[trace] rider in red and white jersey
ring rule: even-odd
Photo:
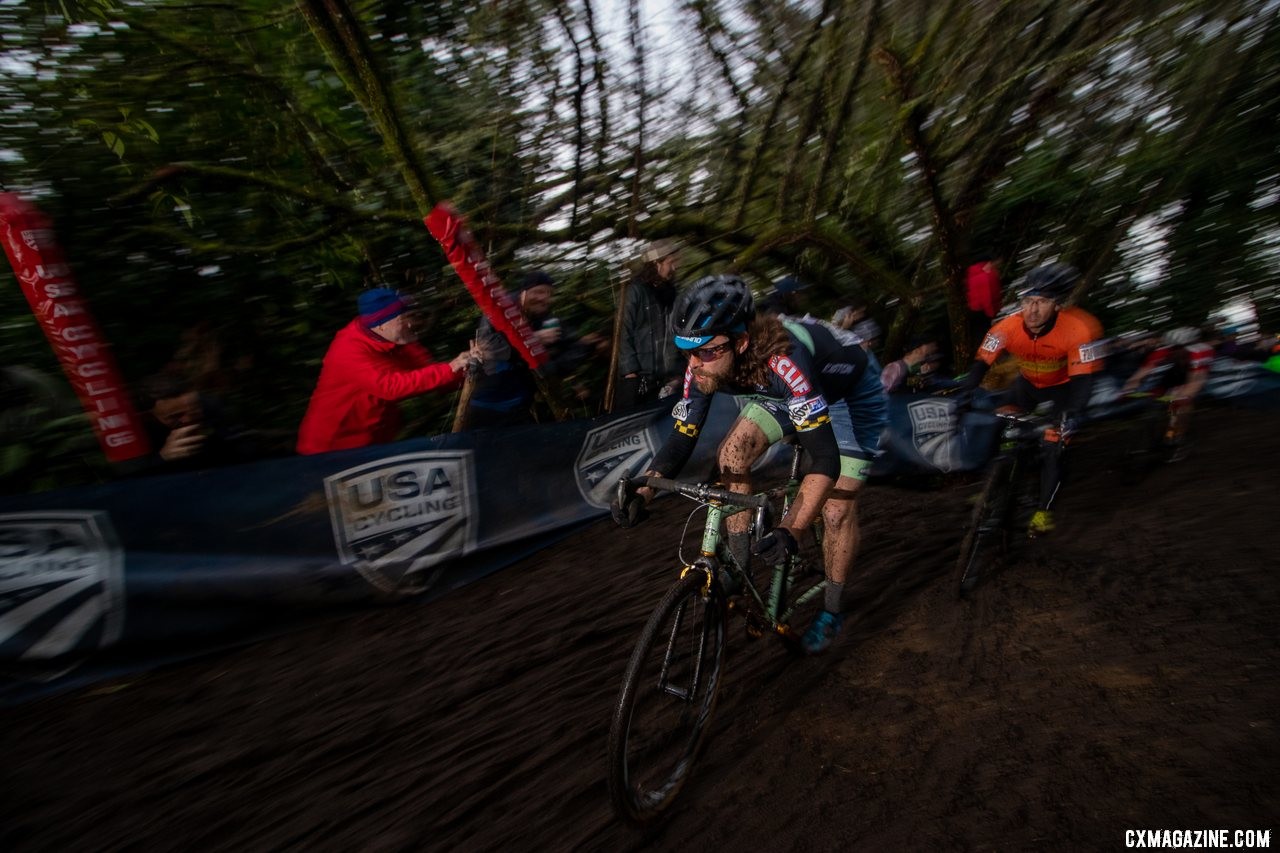
[[[1185,435],[1194,401],[1206,384],[1214,358],[1214,350],[1210,345],[1199,341],[1199,331],[1191,327],[1170,329],[1163,337],[1162,346],[1153,351],[1122,387],[1122,393],[1131,393],[1145,388],[1158,397],[1170,397],[1170,419],[1166,441],[1175,448],[1173,460],[1180,459],[1185,453]]]

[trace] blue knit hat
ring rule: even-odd
[[[390,288],[374,288],[361,293],[358,299],[358,310],[362,323],[368,328],[374,328],[393,319],[406,311],[411,307],[401,294]]]

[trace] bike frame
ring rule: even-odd
[[[771,506],[781,495],[784,514],[800,490],[800,450],[797,446],[786,486],[753,494],[736,493],[715,485],[677,482],[650,475],[618,482],[618,500],[625,500],[629,490],[639,486],[682,494],[707,507],[698,556],[685,564],[679,577],[652,613],[632,653],[610,727],[608,787],[618,813],[641,824],[654,818],[670,804],[689,774],[713,710],[723,665],[728,613],[738,611],[745,617],[748,636],[760,636],[769,631],[790,643],[799,637],[787,622],[797,606],[825,587],[825,579],[797,597],[801,600],[786,606],[788,586],[808,564],[792,556],[773,567],[767,595],[763,595],[745,568],[738,564],[724,541],[723,522],[740,512],[756,511],[748,535],[758,537],[771,526]],[[660,739],[663,749],[650,755],[645,748],[649,721],[668,729],[674,753],[666,753],[667,742]],[[726,574],[743,593],[729,598],[722,583]],[[633,754],[632,737],[638,707],[642,719]]]
[[[992,550],[1003,557],[1009,542],[1008,535],[1021,494],[1020,489],[1026,479],[1028,470],[1039,462],[1040,444],[1046,428],[1052,426],[1039,416],[1016,413],[995,413],[1002,423],[997,451],[991,462],[979,504],[975,508],[973,521],[962,543],[958,564],[960,575],[960,594],[962,598],[974,588],[986,571]]]
[[[1044,430],[1049,426],[1040,416],[1018,413],[996,413],[996,417],[1003,421],[997,454],[991,464],[1003,464],[1006,460],[1011,462],[1007,480],[1005,501],[1017,500],[1017,488],[1030,471],[1034,472],[1040,459],[1039,454],[1046,451],[1039,446]],[[1009,525],[1010,513],[1007,509],[994,520],[999,523],[988,531]]]
[[[778,494],[779,490],[744,495],[701,484],[688,484],[654,478],[644,478],[647,485],[660,490],[678,492],[705,504],[708,511],[702,534],[699,557],[684,566],[682,574],[692,570],[705,572],[707,577],[705,588],[708,594],[713,583],[718,583],[719,569],[723,568],[732,574],[768,621],[770,630],[785,635],[793,633],[787,621],[797,609],[822,593],[826,580],[816,584],[788,605],[786,598],[787,586],[794,580],[801,561],[794,557],[774,566],[770,576],[767,593],[762,593],[744,567],[738,565],[730,552],[721,546],[724,540],[723,525],[728,518],[740,512],[757,512],[750,534],[758,537],[768,525],[769,500]],[[802,449],[796,445],[791,462],[789,479],[780,491],[783,497],[782,513],[786,513],[799,490]],[[815,525],[815,535],[821,543],[821,535]]]

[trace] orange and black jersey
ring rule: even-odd
[[[1017,362],[1022,376],[1036,388],[1045,388],[1063,384],[1073,377],[1096,373],[1102,369],[1105,345],[1101,323],[1088,312],[1076,307],[1061,308],[1041,333],[1033,334],[1025,327],[1021,312],[1016,312],[996,322],[987,333],[977,353],[977,358],[988,366],[992,365],[1001,354],[1007,351]]]

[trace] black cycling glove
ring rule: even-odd
[[[973,362],[966,373],[958,377],[954,393],[961,393],[972,392],[980,386],[990,367],[979,359]]]
[[[766,565],[776,565],[783,562],[787,557],[794,556],[799,550],[798,543],[790,531],[784,528],[775,528],[756,542],[752,549],[752,553],[760,557]]]
[[[635,526],[648,517],[644,499],[634,491],[627,489],[615,497],[609,506],[613,520],[622,528],[629,528]]]

